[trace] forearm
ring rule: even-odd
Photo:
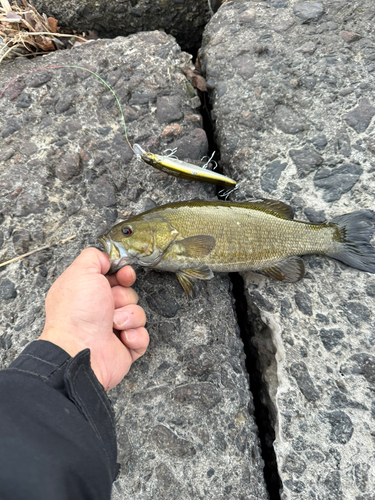
[[[112,482],[117,473],[116,444],[113,415],[106,393],[91,370],[88,350],[81,352],[73,359],[63,350],[50,342],[36,341],[29,345],[8,369],[0,372],[0,494],[1,500],[35,499],[42,500],[47,499],[62,500],[86,498],[101,500],[109,500]]]

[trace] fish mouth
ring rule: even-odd
[[[106,252],[110,259],[112,261],[120,259],[122,256],[119,250],[112,240],[104,235],[98,238],[100,242],[104,247]]]

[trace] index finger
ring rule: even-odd
[[[116,274],[106,276],[111,286],[112,287],[120,285],[120,286],[129,287],[133,285],[136,279],[136,274],[131,266],[127,265],[119,270]]]

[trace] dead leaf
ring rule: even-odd
[[[48,17],[47,21],[51,32],[53,33],[57,33],[58,31],[58,26],[57,28],[58,22],[54,17]]]
[[[32,30],[35,30],[36,21],[34,19],[33,15],[30,13],[26,13],[25,16],[25,21],[31,26]]]
[[[7,21],[12,22],[20,22],[22,19],[23,18],[16,13],[14,12],[8,12],[6,15]]]
[[[51,51],[55,50],[55,46],[51,39],[47,37],[37,36],[35,37],[34,38],[35,42],[40,49],[44,51]]]
[[[203,92],[207,92],[207,88],[206,81],[201,75],[196,75],[192,77],[192,85],[199,90]]]

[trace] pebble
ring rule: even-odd
[[[330,413],[326,413],[325,416],[331,426],[331,430],[329,438],[331,442],[335,443],[344,444],[348,443],[350,440],[354,431],[353,424],[349,416],[344,412],[340,410],[337,410]]]
[[[289,150],[289,154],[297,168],[297,171],[300,178],[305,177],[312,172],[318,168],[323,162],[323,158],[316,152],[308,146],[307,146],[302,149],[298,150],[294,149]]]
[[[299,18],[305,23],[319,20],[322,15],[323,15],[324,11],[323,5],[322,3],[318,3],[302,2],[304,3],[299,3],[294,6],[293,9],[294,14]]]
[[[4,139],[8,137],[18,131],[22,128],[22,124],[20,120],[15,118],[9,118],[6,122],[5,126],[2,131],[0,136]]]
[[[351,127],[358,133],[362,133],[366,131],[375,113],[375,108],[367,98],[363,98],[360,102],[353,110],[343,116],[343,118],[347,123]]]
[[[304,130],[304,126],[299,117],[293,110],[288,107],[284,105],[280,105],[276,107],[275,116],[275,125],[283,132],[287,134],[296,134]]]
[[[156,445],[166,453],[172,456],[181,458],[184,457],[194,456],[196,454],[196,450],[193,444],[186,440],[179,437],[169,429],[163,425],[157,425],[152,432],[152,438]]]
[[[281,162],[280,160],[276,160],[266,165],[264,173],[262,176],[260,181],[262,189],[269,192],[276,190],[278,181],[280,177],[282,172],[284,171],[287,166],[287,162]]]
[[[172,391],[170,395],[172,399],[182,404],[191,404],[197,406],[206,410],[210,410],[222,400],[221,393],[213,384],[208,382],[208,383],[195,383],[180,386]]]
[[[322,342],[324,346],[327,351],[330,351],[337,346],[344,337],[344,333],[342,330],[336,329],[321,329],[319,333]]]
[[[316,389],[309,372],[306,363],[302,361],[298,362],[293,362],[290,366],[290,373],[295,379],[300,390],[305,397],[308,401],[312,402],[316,401],[320,399],[320,392]]]
[[[180,307],[179,303],[175,299],[168,291],[163,290],[159,290],[148,295],[146,299],[149,307],[155,312],[161,316],[167,318],[171,318],[175,317]]]
[[[344,41],[348,42],[346,43],[351,43],[356,41],[360,39],[361,37],[360,35],[352,32],[346,31],[342,31],[340,34],[340,35]]]
[[[9,300],[14,299],[17,295],[15,284],[7,278],[4,278],[0,283],[0,298],[4,300]]]
[[[181,110],[181,98],[177,95],[173,95],[169,96],[163,96],[157,98],[157,120],[161,123],[169,123],[177,121],[183,119],[183,114]]]
[[[208,146],[208,142],[206,133],[203,129],[197,128],[185,136],[178,140],[173,143],[173,147],[177,148],[176,154],[179,159],[184,160],[184,159],[199,160],[207,154]]]
[[[55,168],[55,173],[56,177],[62,181],[67,181],[78,175],[81,171],[81,167],[80,158],[79,154],[66,154],[60,159],[58,164]]]
[[[27,86],[34,88],[37,88],[43,85],[52,79],[52,73],[45,71],[38,71],[28,75],[27,80]]]
[[[315,186],[324,190],[323,195],[323,199],[328,202],[339,200],[342,195],[343,194],[351,190],[362,174],[363,170],[360,166],[352,163],[346,163],[338,167],[330,169],[323,167],[317,171],[314,177],[314,184]]]
[[[232,66],[237,70],[238,74],[240,74],[243,79],[247,80],[253,77],[255,73],[255,66],[253,56],[249,54],[244,54],[237,57],[231,61]]]
[[[16,105],[17,108],[26,108],[30,107],[32,103],[32,99],[30,95],[25,93],[22,93],[18,99]]]
[[[94,182],[89,191],[88,196],[90,201],[95,205],[99,207],[106,207],[114,205],[116,202],[116,191],[114,185],[104,175]]]
[[[21,230],[16,230],[14,231],[12,236],[13,244],[15,252],[19,255],[21,255],[27,252],[28,252],[29,248],[30,240],[30,233],[28,230],[24,229],[19,229]]]
[[[304,43],[299,49],[302,53],[306,53],[310,55],[314,54],[315,50],[316,52],[317,45],[312,41],[311,41]]]

